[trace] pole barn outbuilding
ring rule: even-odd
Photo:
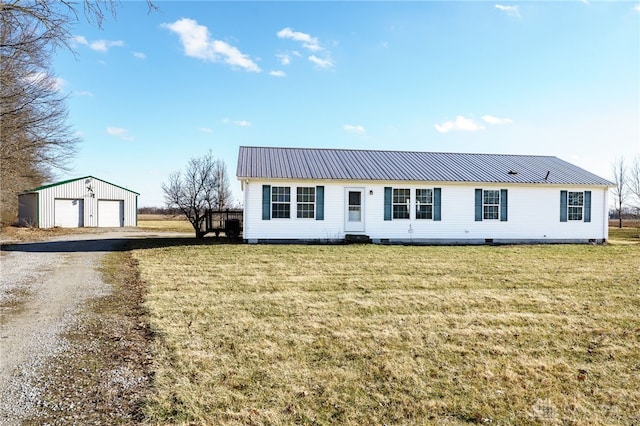
[[[32,189],[19,194],[19,223],[24,226],[30,226],[42,228],[63,227],[124,227],[137,226],[137,201],[139,193],[91,176],[87,176],[46,185]]]

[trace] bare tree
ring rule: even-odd
[[[215,203],[215,209],[222,210],[231,207],[232,199],[232,192],[230,186],[229,178],[226,165],[223,161],[218,160],[216,163],[214,173],[216,178]]]
[[[635,208],[640,211],[640,154],[635,157],[632,165],[629,170],[628,183],[628,187],[630,192],[635,198],[636,203]]]
[[[56,171],[64,171],[75,154],[75,148],[79,140],[72,128],[67,122],[68,117],[65,97],[59,90],[57,79],[51,68],[53,53],[60,47],[65,47],[72,51],[69,43],[71,39],[70,27],[80,20],[79,15],[84,12],[84,18],[100,27],[107,14],[115,17],[118,4],[117,0],[52,1],[48,0],[0,0],[0,121],[2,125],[0,133],[0,189],[1,219],[5,222],[13,221],[17,214],[17,195],[20,191],[39,185],[50,179]],[[151,0],[146,0],[150,11],[156,9]]]
[[[220,188],[224,188],[224,182],[221,186],[219,179],[224,179],[226,175],[226,166],[218,160],[214,159],[210,150],[205,156],[198,158],[192,158],[183,171],[172,172],[167,183],[162,183],[162,189],[164,193],[167,207],[176,207],[185,215],[195,230],[196,238],[203,238],[205,234],[203,227],[207,211],[221,206],[220,194],[227,198],[227,187],[220,192]]]
[[[42,36],[38,24],[23,16],[15,16],[6,12],[7,5],[2,3],[2,25],[0,29],[0,120],[3,129],[0,135],[1,186],[0,197],[2,204],[1,214],[3,222],[11,222],[17,214],[17,194],[21,191],[41,184],[52,176],[55,170],[64,170],[69,159],[73,157],[78,139],[71,127],[67,123],[67,110],[65,97],[59,92],[56,77],[50,72],[51,52],[48,35]],[[61,21],[55,21],[54,25],[61,25]]]
[[[619,228],[622,228],[622,216],[623,206],[627,197],[628,193],[627,168],[624,157],[619,157],[611,164],[611,168],[615,186],[612,190],[612,193],[616,199],[617,211],[619,219]]]

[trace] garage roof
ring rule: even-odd
[[[89,179],[94,179],[108,184],[113,186],[133,193],[137,195],[141,195],[136,192],[126,188],[106,181],[92,176],[85,176],[83,177],[75,178],[62,181],[45,185],[35,188],[24,191],[23,193],[30,193],[57,186],[62,185],[80,180]]]

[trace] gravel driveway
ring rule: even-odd
[[[148,238],[161,235],[139,231],[109,231],[100,233],[67,235],[46,241],[5,245],[0,253],[0,306],[9,306],[0,309],[0,424],[5,425],[21,424],[21,420],[33,413],[41,399],[41,390],[35,385],[39,380],[37,373],[51,357],[65,348],[65,341],[59,335],[72,325],[84,304],[90,299],[108,294],[111,288],[103,282],[97,269],[104,254],[120,247],[130,238]],[[12,305],[12,300],[23,301]]]

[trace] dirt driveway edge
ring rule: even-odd
[[[2,246],[0,257],[0,301],[18,290],[24,298],[19,309],[12,309],[10,305],[0,309],[0,425],[20,424],[24,421],[51,410],[59,412],[63,407],[52,403],[46,398],[67,397],[81,388],[87,376],[99,372],[97,382],[103,382],[104,393],[121,391],[124,384],[139,380],[139,373],[124,365],[116,375],[107,365],[95,365],[95,355],[105,350],[103,342],[109,342],[113,351],[127,348],[130,329],[145,335],[148,331],[132,311],[141,304],[141,289],[135,285],[135,264],[119,269],[112,265],[108,270],[122,272],[112,280],[124,283],[125,287],[118,287],[104,282],[101,266],[106,254],[115,251],[116,263],[126,262],[128,253],[121,251],[127,243],[138,238],[166,238],[169,234],[117,231],[97,234],[71,234],[43,241]],[[104,411],[114,410],[100,401],[99,394],[92,408]],[[74,388],[62,389],[58,381],[66,377]],[[122,294],[131,305],[123,312]],[[47,419],[55,423],[63,418],[59,415]],[[77,414],[72,404],[63,408]],[[129,320],[121,322],[128,314]]]

